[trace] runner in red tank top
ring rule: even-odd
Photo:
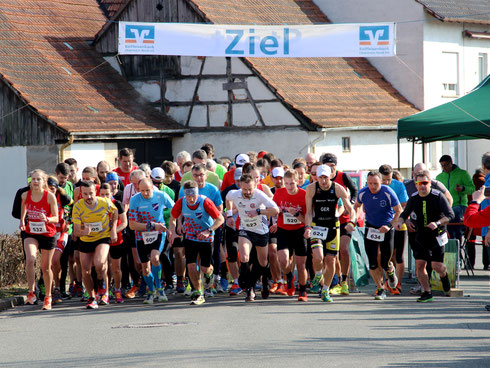
[[[31,176],[30,190],[22,194],[22,200],[20,224],[20,229],[23,233],[24,248],[26,255],[26,270],[29,292],[27,299],[26,304],[35,304],[37,300],[34,294],[35,286],[35,262],[38,249],[41,253],[41,268],[46,289],[43,310],[51,310],[51,287],[53,280],[51,265],[54,249],[56,244],[54,236],[56,232],[55,224],[59,221],[57,203],[54,195],[47,190],[47,183],[46,174],[41,170],[34,170]]]

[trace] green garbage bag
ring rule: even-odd
[[[369,284],[369,271],[367,265],[367,256],[365,252],[364,243],[364,234],[362,229],[356,228],[352,235],[351,241],[349,246],[349,250],[351,258],[351,268],[354,281],[357,287],[365,286]]]

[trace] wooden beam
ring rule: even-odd
[[[256,105],[256,104],[248,88],[245,88],[245,90],[251,105],[255,112],[262,126],[266,126],[262,116]]]
[[[192,102],[191,106],[190,107],[187,119],[184,127],[188,127],[189,125],[192,113],[197,97],[198,91],[200,84],[203,71],[206,59],[206,57],[204,57],[201,64],[200,70],[196,84],[193,95]]]
[[[227,92],[228,98],[228,103],[227,120],[229,127],[233,126],[233,94],[232,90],[228,90]],[[226,69],[227,81],[229,85],[233,82],[232,71],[231,61],[231,57],[226,57]]]
[[[247,82],[243,81],[240,82],[223,83],[222,87],[224,91],[225,90],[228,91],[236,89],[248,89]]]
[[[175,107],[190,106],[192,103],[192,101],[165,101],[164,104],[166,106]],[[223,105],[227,105],[227,101],[195,101],[194,105],[201,106]],[[274,99],[264,99],[262,100],[255,100],[255,104],[270,103],[281,103],[281,101]],[[235,104],[246,104],[251,102],[247,99],[239,99],[232,102]],[[152,107],[160,107],[160,102],[149,103]]]

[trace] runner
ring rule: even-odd
[[[74,185],[79,182],[78,175],[78,165],[76,159],[72,158],[69,158],[64,160],[64,164],[65,163],[70,166],[69,167],[69,173],[68,180]]]
[[[128,225],[127,216],[122,203],[114,198],[112,188],[109,183],[103,183],[100,188],[100,197],[110,199],[117,209],[118,213],[118,219],[116,227],[117,241],[110,243],[109,253],[111,261],[111,269],[114,281],[114,296],[116,303],[122,303],[123,301],[121,286],[122,275],[121,266],[121,258],[126,252],[124,248],[122,232]],[[114,174],[116,184],[118,180],[117,176]],[[106,280],[106,286],[108,283],[109,276]]]
[[[45,296],[42,310],[51,310],[52,306],[52,284],[53,280],[52,265],[52,258],[56,244],[56,240],[54,236],[56,233],[56,224],[59,220],[57,203],[54,194],[50,193],[47,187],[47,177],[44,171],[37,169],[31,173],[30,191],[22,193],[20,224],[19,228],[24,234],[23,242],[26,258],[26,270],[29,292],[27,297],[26,304],[35,304],[37,301],[34,293],[35,287],[35,263],[38,249],[41,254],[41,269],[43,276],[45,288]]]
[[[161,272],[160,255],[163,250],[166,236],[170,236],[165,225],[164,214],[164,210],[172,208],[174,203],[167,193],[155,190],[152,181],[147,178],[143,178],[139,183],[139,188],[140,192],[131,198],[129,209],[129,227],[135,231],[136,239],[136,246],[142,267],[142,273],[148,288],[147,297],[143,303],[152,305],[154,300],[161,301],[166,301],[168,300],[164,290],[161,285]],[[155,287],[157,293],[155,297]]]
[[[247,293],[245,301],[251,301],[255,300],[254,286],[259,276],[262,276],[262,296],[265,300],[269,295],[268,276],[269,272],[268,267],[268,246],[269,233],[267,216],[276,216],[279,212],[277,205],[266,195],[262,192],[256,189],[255,182],[251,175],[246,174],[241,176],[241,189],[236,191],[229,192],[226,198],[227,218],[227,225],[234,228],[234,222],[232,216],[233,212],[233,208],[237,208],[240,217],[239,244],[239,248],[241,261],[239,281],[241,289],[246,289]],[[254,246],[257,253],[258,263],[253,265],[252,274],[250,271],[249,259],[252,246]]]
[[[200,149],[193,152],[192,157],[192,161],[194,165],[201,164],[205,168],[206,163],[207,159],[207,155],[205,151]],[[206,177],[206,182],[213,184],[218,190],[220,187],[220,179],[215,173],[205,169]],[[181,184],[193,179],[193,173],[188,172],[183,175],[181,180]]]
[[[302,162],[298,162],[293,165],[293,169],[298,172],[298,186],[302,189],[306,189],[306,188],[310,183],[310,181],[306,178],[308,177],[306,164]]]
[[[199,305],[205,303],[205,298],[202,292],[202,286],[200,273],[203,272],[205,281],[204,288],[209,292],[212,282],[213,269],[211,263],[214,231],[223,224],[224,220],[221,214],[221,210],[216,207],[212,200],[203,195],[199,194],[198,183],[192,181],[188,181],[183,184],[184,195],[177,202],[174,206],[171,212],[170,225],[170,234],[171,232],[170,242],[171,246],[177,237],[182,237],[176,231],[176,221],[182,215],[182,221],[185,232],[184,241],[185,253],[189,275],[196,290],[191,297],[193,305]],[[200,265],[199,270],[197,269],[198,255],[200,260]],[[203,169],[201,166],[199,172],[205,173]]]
[[[119,151],[118,156],[119,167],[114,170],[118,175],[124,186],[126,186],[131,182],[129,177],[132,171],[138,169],[138,166],[133,163],[135,151],[128,148],[124,148]]]
[[[232,185],[233,185],[234,181],[234,170],[239,167],[243,167],[245,164],[250,162],[250,159],[248,155],[244,153],[242,153],[235,156],[234,164],[235,162],[234,168],[225,173],[222,181],[221,188],[219,189],[223,190]]]
[[[351,238],[351,232],[345,230],[345,228],[349,222],[349,215],[347,211],[339,217],[340,223],[340,253],[341,279],[341,288],[340,292],[345,295],[349,294],[347,279],[350,267],[350,256],[349,249]],[[337,170],[337,156],[331,153],[327,153],[322,156],[322,163],[330,167],[332,171],[332,181],[333,181],[339,184],[348,191],[349,197],[349,201],[352,205],[357,197],[358,189],[350,177],[345,173]]]
[[[433,300],[429,279],[426,269],[426,263],[431,261],[432,269],[439,273],[443,288],[446,293],[450,291],[450,281],[444,263],[444,247],[448,240],[448,236],[446,226],[454,217],[454,213],[446,198],[441,192],[431,188],[430,173],[426,170],[420,170],[415,177],[418,192],[410,197],[404,210],[397,221],[396,228],[399,230],[406,221],[409,230],[416,231],[416,241],[412,245],[414,257],[416,261],[416,271],[418,279],[422,286],[423,292],[417,302],[428,302]]]
[[[394,251],[391,260],[395,265],[398,282],[395,288],[390,288],[386,283],[384,288],[389,290],[392,295],[400,295],[402,291],[401,282],[403,278],[405,268],[404,259],[404,252],[407,241],[407,230],[406,225],[399,230],[395,230],[394,241]],[[408,200],[408,197],[405,185],[401,182],[393,179],[393,169],[390,165],[384,164],[379,167],[379,171],[382,176],[382,184],[389,186],[395,193],[403,209],[404,209]]]
[[[107,261],[109,250],[109,243],[117,241],[117,229],[118,212],[116,206],[108,198],[101,198],[96,196],[96,185],[91,181],[82,181],[80,186],[83,199],[76,202],[73,208],[72,220],[74,224],[74,234],[80,238],[79,246],[80,258],[82,269],[82,277],[85,288],[89,296],[86,309],[97,309],[98,305],[91,273],[93,265],[95,267],[97,277],[99,300],[99,305],[104,305],[109,303],[108,292],[107,286],[104,280],[107,274]]]
[[[61,265],[61,257],[66,248],[69,236],[68,234],[69,226],[65,219],[65,207],[73,205],[73,200],[63,189],[59,187],[58,180],[54,177],[50,176],[47,180],[47,183],[49,191],[56,196],[59,220],[56,226],[56,232],[55,236],[56,242],[56,247],[52,259],[52,266],[54,286],[52,297],[53,304],[62,303],[62,297],[60,289]]]
[[[287,170],[284,175],[284,179],[285,187],[277,189],[274,194],[273,200],[278,206],[280,210],[277,222],[277,245],[279,260],[282,272],[287,275],[292,275],[294,271],[294,265],[292,258],[294,253],[298,276],[299,284],[299,296],[298,301],[307,302],[307,297],[306,290],[307,274],[305,266],[307,251],[306,239],[304,237],[305,230],[304,226],[306,210],[305,196],[306,192],[298,187],[299,173],[295,170]],[[294,283],[291,289],[288,288],[288,295],[293,296],[295,292]]]
[[[327,302],[332,302],[333,300],[330,295],[330,286],[335,273],[337,256],[340,246],[340,228],[339,217],[337,213],[337,208],[341,199],[349,216],[349,221],[345,227],[346,231],[350,233],[355,229],[356,215],[350,203],[347,192],[341,185],[331,180],[332,172],[331,168],[326,165],[319,165],[316,169],[318,181],[309,185],[306,190],[306,204],[305,229],[304,234],[305,238],[310,239],[313,257],[313,268],[315,275],[312,283],[312,287],[318,287],[323,281],[323,286],[321,296],[322,301]]]
[[[184,174],[183,166],[185,162],[191,161],[191,157],[189,153],[186,151],[180,151],[176,156],[176,163],[179,168],[179,170],[175,172],[175,180],[180,183],[182,178]]]
[[[384,300],[386,297],[386,293],[383,287],[383,270],[387,273],[388,284],[391,288],[395,288],[398,282],[393,264],[390,260],[393,252],[394,232],[393,227],[397,222],[402,208],[394,191],[387,186],[381,184],[381,174],[377,171],[370,171],[367,175],[367,186],[360,190],[354,206],[355,211],[363,205],[366,216],[365,232],[364,236],[365,248],[369,261],[370,273],[376,284],[377,288],[375,295],[375,300]],[[378,255],[380,251],[380,265],[378,262]]]

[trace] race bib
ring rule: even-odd
[[[385,234],[380,232],[378,229],[372,228],[368,228],[367,239],[378,242],[382,242],[384,240],[385,236]]]
[[[29,222],[30,229],[31,233],[38,234],[47,233],[46,226],[45,222]]]
[[[91,232],[96,233],[97,233],[101,232],[103,228],[102,223],[103,222],[96,222],[92,223],[87,223],[84,225],[89,227]]]
[[[315,239],[326,240],[328,233],[328,228],[324,227],[314,226],[313,225],[311,233],[310,238]]]
[[[298,220],[298,218],[292,215],[288,212],[283,212],[283,221],[285,225],[294,225],[302,223]]]
[[[254,229],[260,227],[261,223],[261,217],[259,216],[255,216],[257,217],[250,218],[247,216],[245,217],[240,217],[241,223],[243,227],[245,230],[249,230]]]
[[[157,239],[159,235],[159,231],[152,231],[150,232],[142,232],[142,236],[144,244],[149,244],[154,243]]]
[[[439,236],[436,237],[438,243],[441,247],[448,243],[448,237],[447,232],[445,232]]]

